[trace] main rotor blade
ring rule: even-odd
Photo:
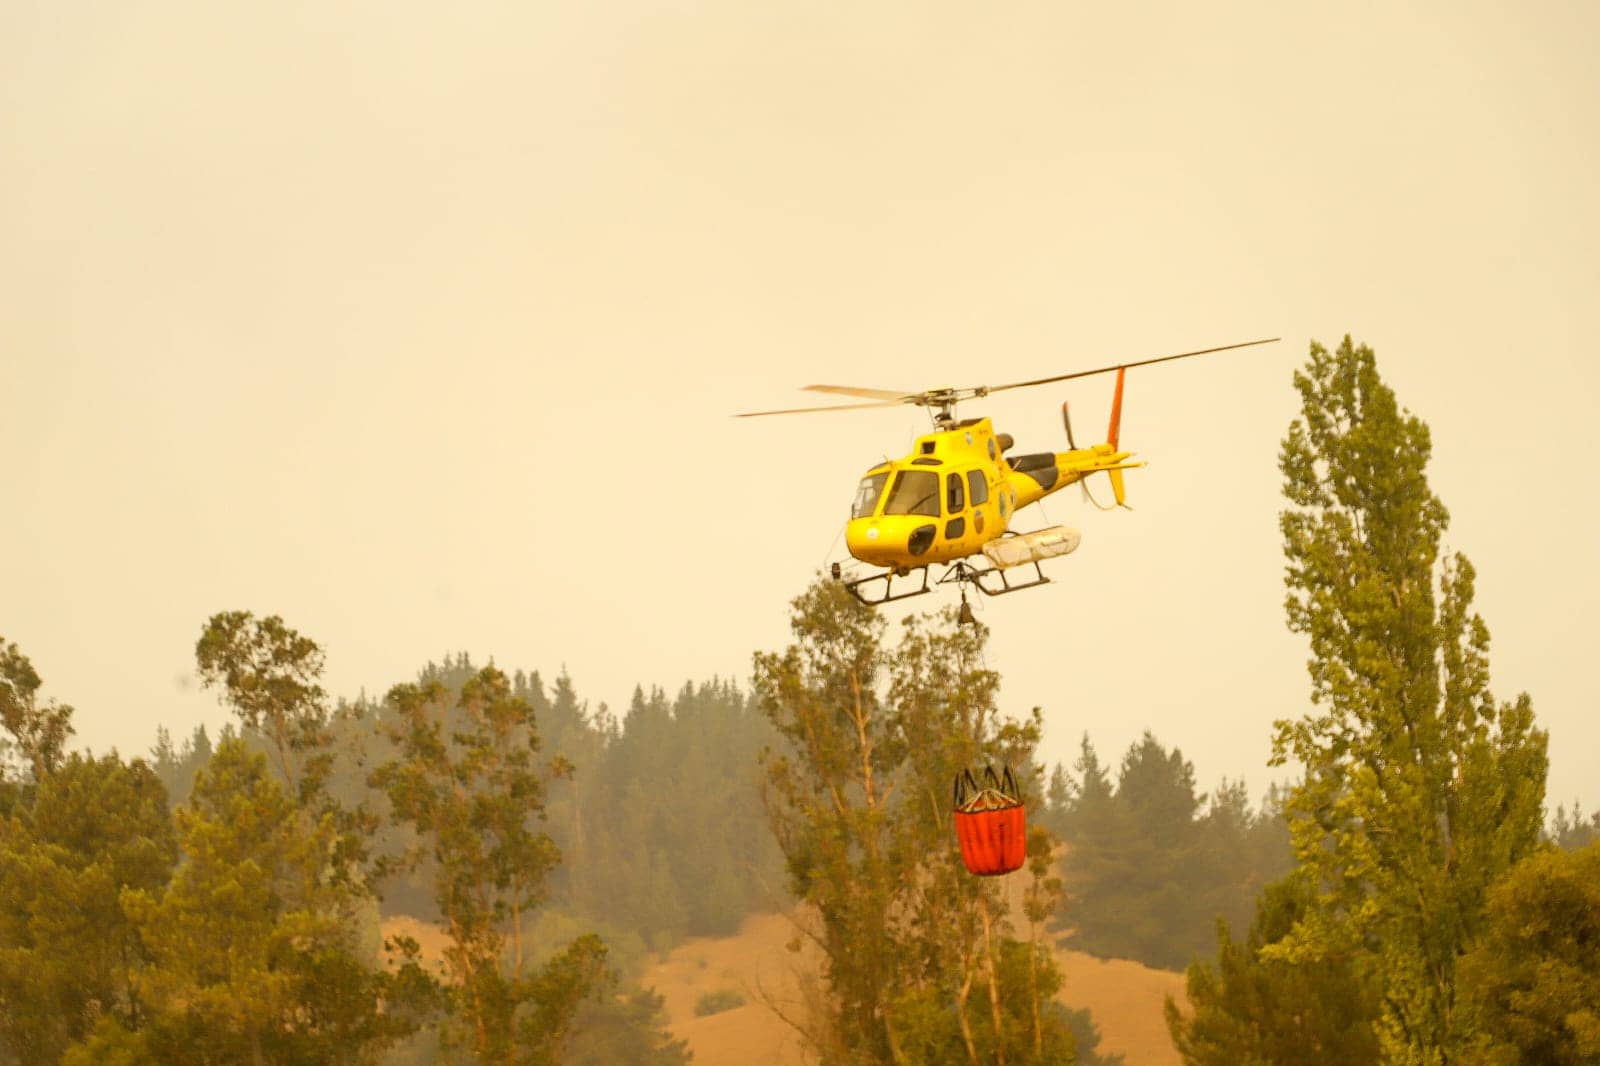
[[[1068,380],[1112,372],[1120,369],[1148,365],[1275,342],[1282,338],[1269,338],[1259,340],[1181,353],[1143,360],[1116,364],[1099,368],[1026,381],[988,387],[982,391],[990,393]]]
[[[909,402],[915,394],[887,390],[847,386],[820,384],[804,386],[804,390],[887,401]]]
[[[893,407],[901,405],[900,401],[890,401],[853,404],[834,405],[741,413],[734,416],[739,418],[800,413],[807,413]]]

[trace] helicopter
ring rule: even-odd
[[[909,392],[835,385],[808,385],[805,390],[865,399],[870,402],[748,412],[735,417],[755,417],[915,405],[929,410],[934,431],[915,440],[911,454],[872,465],[859,482],[844,534],[849,555],[872,569],[863,576],[845,572],[837,561],[830,570],[860,602],[873,606],[921,595],[953,581],[962,589],[961,621],[973,621],[965,590],[970,584],[986,596],[997,596],[1049,583],[1040,563],[1073,552],[1082,540],[1078,530],[1059,525],[1021,533],[1011,527],[1018,511],[1073,484],[1081,484],[1085,497],[1096,504],[1085,479],[1105,472],[1115,502],[1102,508],[1127,507],[1124,471],[1147,465],[1120,447],[1120,424],[1126,372],[1131,368],[1273,343],[1282,338],[1269,338],[1157,357],[1007,384]],[[1012,435],[995,431],[990,417],[956,420],[956,404],[991,394],[1115,372],[1116,376],[1106,441],[1082,448],[1075,442],[1068,404],[1061,404],[1068,451],[1012,455]],[[934,566],[944,567],[937,579],[930,577]]]

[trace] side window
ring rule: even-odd
[[[958,473],[950,473],[947,477],[947,514],[959,514],[965,507],[965,495],[963,477]]]
[[[970,488],[970,498],[973,506],[979,506],[987,502],[988,497],[986,476],[982,470],[973,470],[968,473],[968,481]]]

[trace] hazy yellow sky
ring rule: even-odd
[[[571,677],[590,700],[624,704],[634,686],[748,674],[750,652],[786,640],[786,601],[833,552],[858,472],[927,425],[916,410],[736,422],[731,412],[803,403],[797,386],[824,380],[897,388],[993,383],[1281,333],[1283,346],[1132,372],[1122,438],[1152,463],[1129,478],[1133,512],[1101,514],[1063,493],[1035,520],[1077,525],[1084,546],[1051,567],[1052,586],[980,605],[1011,707],[1044,707],[1048,757],[1068,759],[1084,729],[1112,759],[1146,726],[1193,758],[1205,787],[1225,773],[1264,787],[1270,720],[1305,709],[1304,643],[1283,628],[1276,447],[1297,407],[1289,378],[1310,339],[1368,341],[1401,399],[1434,428],[1433,484],[1454,515],[1449,541],[1477,562],[1498,692],[1529,690],[1552,739],[1551,798],[1600,803],[1600,735],[1591,670],[1598,635],[1595,334],[1600,333],[1600,79],[1593,60],[1600,10],[1594,3],[1120,5],[1068,3],[215,3],[0,2],[0,634],[23,645],[92,747],[145,751],[160,721],[180,732],[226,714],[187,680],[201,623],[223,608],[279,614],[326,645],[334,691],[379,693],[448,650]],[[1057,404],[1070,396],[1084,437],[1101,428],[1110,383],[1102,380],[995,396],[962,412],[989,414],[1028,451],[1060,446]]]

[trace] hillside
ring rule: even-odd
[[[720,938],[691,938],[645,968],[640,982],[661,994],[673,1034],[689,1042],[696,1066],[742,1066],[759,1061],[766,1066],[803,1066],[799,1037],[779,1013],[798,1014],[816,962],[812,952],[790,950],[798,932],[791,915],[767,914],[746,918],[737,935]],[[1127,1066],[1179,1066],[1180,1060],[1169,1042],[1161,1013],[1165,996],[1183,996],[1183,975],[1154,969],[1126,960],[1101,960],[1081,953],[1057,950],[1056,957],[1066,981],[1060,1000],[1073,1007],[1088,1007],[1102,1034],[1101,1051],[1125,1054]],[[436,958],[444,942],[437,929],[404,916],[384,921],[385,936],[403,933],[417,938],[428,957]],[[703,995],[731,990],[745,997],[743,1006],[696,1018],[695,1005]]]
[[[789,915],[761,915],[747,919],[735,937],[690,939],[647,968],[641,981],[663,995],[674,1034],[690,1043],[697,1066],[737,1066],[763,1060],[769,1066],[799,1066],[803,1061],[795,1031],[775,1013],[797,1008],[803,995],[809,953],[788,950],[796,930]],[[1161,1013],[1165,995],[1183,996],[1183,975],[1148,968],[1127,960],[1101,960],[1076,952],[1058,951],[1057,960],[1066,979],[1061,1002],[1090,1009],[1103,1034],[1102,1051],[1125,1053],[1128,1066],[1177,1066],[1180,1060],[1170,1045]],[[739,991],[746,999],[745,1005],[705,1017],[695,1017],[694,1006],[702,995],[727,989]]]

